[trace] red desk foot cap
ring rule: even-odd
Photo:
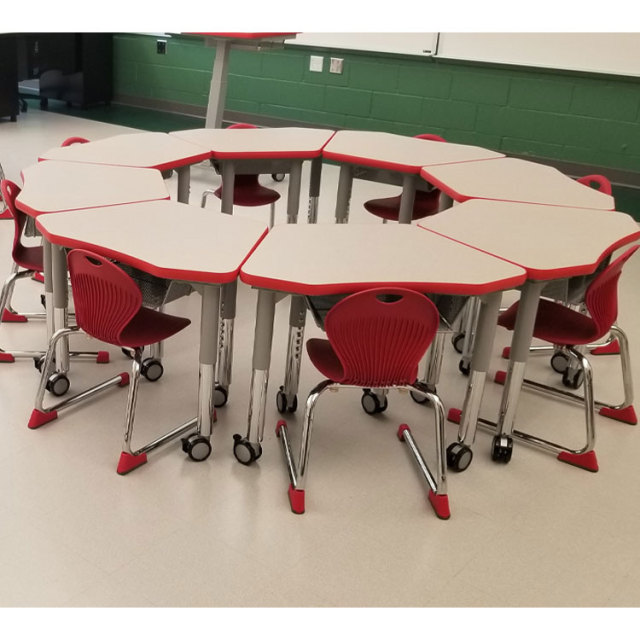
[[[15,360],[14,356],[10,353],[4,352],[0,352],[0,362],[6,362],[11,363],[15,362]]]
[[[510,347],[504,347],[502,353],[502,358],[505,359],[509,359],[510,355]]]
[[[5,308],[2,314],[2,322],[19,322],[23,323],[29,321],[24,315],[16,314],[11,312]]]
[[[282,429],[287,427],[286,421],[284,420],[279,420],[276,426],[276,436],[280,438],[280,433]]]
[[[558,460],[589,471],[594,472],[598,472],[598,464],[595,451],[590,451],[582,454],[574,454],[567,452],[561,452],[558,456]]]
[[[124,372],[120,374],[121,382],[120,380],[119,386],[125,386],[129,385],[130,381],[130,377],[128,373]]]
[[[450,519],[450,512],[448,499],[448,495],[444,494],[440,495],[436,494],[430,489],[429,496],[429,500],[438,518],[443,519]]]
[[[507,372],[503,370],[498,370],[500,371],[497,371],[494,377],[494,381],[499,384],[504,385],[506,380],[507,374]]]
[[[32,277],[33,280],[37,282],[44,283],[44,276],[42,273],[38,272],[36,272]]]
[[[35,429],[57,418],[57,411],[42,412],[36,409],[34,409],[31,415],[30,419],[28,423],[28,428]]]
[[[117,469],[117,474],[124,475],[147,462],[147,455],[144,453],[137,455],[133,455],[122,451]]]
[[[593,355],[612,355],[620,353],[620,347],[617,338],[610,343],[593,349],[589,352]]]
[[[110,359],[110,355],[108,351],[98,351],[97,355],[96,362],[100,364],[109,363]]]
[[[300,490],[296,489],[290,483],[288,491],[289,498],[292,511],[297,514],[303,514],[305,511],[305,494],[304,490]]]
[[[462,412],[461,409],[454,408],[450,408],[448,412],[447,419],[449,421],[460,425]]]
[[[614,409],[606,407],[602,407],[599,411],[600,415],[623,422],[628,424],[635,425],[637,424],[637,416],[633,406],[633,404],[623,409]]]

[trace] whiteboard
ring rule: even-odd
[[[640,76],[640,33],[441,33],[438,44],[437,57],[464,60],[540,67],[632,76]]]
[[[436,32],[422,33],[393,33],[389,32],[367,33],[360,32],[340,33],[332,32],[320,33],[304,32],[298,34],[294,40],[288,40],[286,45],[300,45],[340,49],[427,56],[432,54],[435,50],[437,36]]]

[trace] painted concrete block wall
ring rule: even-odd
[[[282,49],[261,51],[231,50],[226,109],[289,121],[342,128],[381,130],[408,135],[426,132],[438,133],[450,141],[479,145],[509,153],[518,154],[640,173],[640,83],[639,79],[431,60],[420,58],[286,46]],[[174,37],[169,40],[166,56],[156,54],[156,37],[130,34],[117,34],[114,39],[115,94],[123,99],[134,98],[173,102],[205,109],[216,49],[206,47],[198,37]],[[309,55],[324,55],[324,69],[321,73],[309,71]],[[329,57],[344,58],[344,71],[339,75],[329,73]]]

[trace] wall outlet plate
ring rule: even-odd
[[[309,65],[309,70],[315,72],[323,72],[323,62],[324,58],[321,56],[317,56],[311,55]]]
[[[331,58],[330,61],[330,70],[329,68],[330,73],[341,74],[343,71],[343,64],[344,60],[340,58]]]

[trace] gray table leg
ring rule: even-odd
[[[202,290],[201,317],[199,360],[198,407],[197,433],[207,438],[211,437],[214,413],[214,386],[217,351],[218,317],[220,302],[220,290],[219,286],[205,285]]]
[[[219,407],[225,405],[228,398],[228,392],[232,377],[233,345],[234,324],[236,313],[237,280],[223,285],[219,312],[220,320],[218,327],[218,353],[215,388],[216,392],[215,406]]]
[[[235,178],[235,166],[233,162],[226,159],[222,164],[222,180],[223,186],[221,202],[221,213],[233,214],[233,197]]]
[[[66,254],[65,250],[61,247],[57,245],[51,245],[51,253],[53,284],[53,325],[54,331],[67,327],[68,309],[67,271]],[[67,335],[57,342],[55,355],[56,371],[66,373],[69,369],[69,345]]]
[[[291,296],[289,323],[289,334],[284,383],[280,388],[277,398],[277,406],[280,413],[293,412],[297,409],[297,395],[299,384],[300,369],[304,342],[304,335],[307,311],[305,299],[301,296]]]
[[[243,437],[238,434],[234,435],[234,454],[240,463],[250,464],[262,454],[261,443],[263,438],[269,374],[271,355],[276,298],[274,291],[260,289],[258,294],[252,362],[252,373],[250,389],[247,436]]]
[[[336,203],[335,216],[336,223],[347,223],[349,216],[349,205],[351,197],[353,180],[353,166],[344,164],[346,165],[341,165],[340,169]]]
[[[178,202],[189,204],[190,188],[190,166],[186,165],[178,168],[176,170],[178,177],[177,198]]]
[[[399,212],[399,217],[398,222],[402,224],[410,224],[412,220],[412,215],[415,197],[416,185],[418,177],[417,174],[405,174],[403,177],[403,187]]]
[[[545,283],[541,282],[528,281],[524,284],[521,294],[510,350],[510,356],[498,420],[496,438],[509,437],[512,433],[519,396],[524,378],[526,365],[529,353],[541,291]]]
[[[302,167],[302,160],[293,162],[290,170],[288,190],[287,201],[287,223],[297,223],[300,201]]]
[[[205,123],[205,128],[221,128],[223,119],[224,107],[226,99],[227,87],[227,72],[229,55],[231,47],[231,42],[224,40],[216,40],[216,50],[213,69]]]
[[[47,336],[47,340],[50,340],[55,330],[54,323],[53,283],[52,260],[52,247],[50,242],[43,237],[43,263],[46,318]]]
[[[322,157],[320,156],[311,160],[310,177],[309,196],[308,219],[308,223],[313,224],[317,222],[318,212],[318,205],[321,181],[322,163]]]

